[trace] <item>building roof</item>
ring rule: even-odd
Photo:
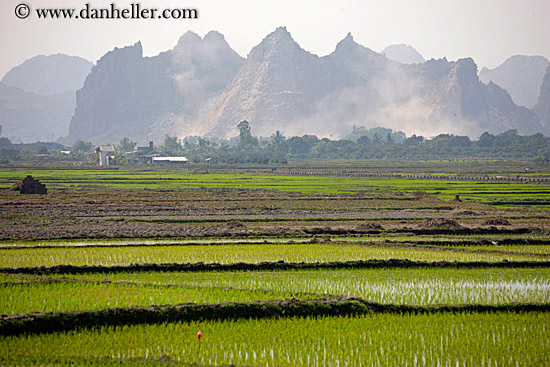
[[[152,151],[144,155],[143,156],[143,157],[148,158],[156,157],[160,157],[161,155],[161,154],[155,151]]]
[[[110,145],[100,145],[99,148],[100,152],[114,153],[115,151],[114,146]]]
[[[189,160],[185,157],[154,157],[152,158],[153,162],[186,162]]]

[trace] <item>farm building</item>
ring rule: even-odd
[[[139,147],[139,146],[135,148],[135,152],[138,157],[142,157],[147,155],[154,151],[154,146],[152,141],[150,141],[148,145],[149,146],[145,146]]]
[[[136,147],[134,151],[135,155],[135,161],[139,163],[153,163],[153,158],[161,156],[160,155],[160,153],[159,153],[154,150],[154,146],[152,141],[150,141],[148,145],[149,146],[137,147]]]
[[[109,166],[110,157],[114,155],[115,154],[115,150],[113,146],[111,145],[102,145],[100,146],[99,147],[99,165],[102,166]]]

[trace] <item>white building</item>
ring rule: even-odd
[[[110,160],[110,156],[114,155],[115,151],[114,146],[110,145],[102,145],[100,146],[99,147],[99,165],[102,166],[109,166]]]
[[[188,159],[185,157],[152,157],[152,163],[173,163],[184,164],[188,162]]]

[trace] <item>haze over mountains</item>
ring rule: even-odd
[[[2,136],[7,136],[15,140],[28,143],[38,141],[54,141],[66,135],[68,130],[71,117],[74,112],[75,102],[75,92],[68,92],[61,94],[46,96],[42,96],[35,93],[25,91],[19,88],[10,86],[0,82],[0,125],[3,125],[2,130]]]
[[[0,122],[3,126],[3,135],[15,137],[16,141],[33,142],[38,140],[51,141],[67,135],[70,123],[76,104],[75,91],[81,88],[93,65],[91,62],[79,57],[58,54],[47,56],[36,56],[13,68],[3,77],[0,83]]]
[[[17,87],[26,91],[35,93],[43,96],[48,95],[65,93],[71,91],[75,91],[81,88],[93,65],[92,63],[80,57],[70,56],[62,54],[46,56],[42,55],[34,57],[15,67],[5,74],[1,81],[7,85]]]
[[[491,81],[506,89],[510,94],[514,102],[519,105],[531,108],[537,103],[543,78],[549,63],[547,59],[541,56],[528,56],[516,55],[509,58],[502,64],[494,69],[482,68],[479,74],[480,80],[486,84]]]
[[[184,34],[174,49],[153,57],[144,57],[141,44],[115,49],[102,57],[92,69],[76,96],[76,104],[65,143],[71,143],[79,139],[91,141],[95,144],[116,143],[124,136],[141,143],[150,140],[161,143],[166,134],[182,137],[192,135],[228,137],[237,135],[236,125],[243,120],[249,120],[254,135],[269,136],[279,129],[287,136],[309,134],[337,138],[347,135],[355,125],[368,128],[381,126],[427,136],[451,133],[476,137],[485,131],[495,134],[516,128],[520,134],[548,133],[550,126],[546,112],[550,103],[550,92],[543,94],[534,111],[516,105],[506,90],[501,87],[504,82],[497,71],[507,67],[482,71],[494,81],[483,84],[478,76],[477,67],[472,59],[463,59],[453,62],[443,59],[426,61],[411,46],[395,45],[377,53],[355,42],[351,33],[338,43],[332,54],[320,57],[303,50],[283,26],[264,38],[245,59],[232,50],[220,33],[212,31],[202,38],[191,32]],[[534,77],[527,81],[531,102],[533,85],[538,79]],[[528,63],[542,64],[540,59],[525,58]],[[0,104],[0,117],[5,115]],[[518,78],[526,78],[520,72]]]
[[[426,61],[422,55],[413,47],[409,45],[401,44],[396,45],[392,45],[385,48],[381,53],[391,60],[399,62],[405,64],[417,64],[422,63]]]
[[[252,123],[252,132],[258,135],[268,136],[278,129],[289,135],[315,134],[338,137],[351,130],[353,125],[369,127],[383,126],[413,134],[433,135],[448,132],[475,136],[485,131],[500,132],[513,128],[524,133],[544,130],[533,113],[527,109],[516,106],[505,91],[493,84],[486,86],[478,81],[477,68],[471,58],[449,63],[446,59],[434,60],[418,65],[402,65],[356,43],[350,34],[339,43],[334,52],[324,58],[313,55],[300,48],[285,28],[278,28],[252,50],[246,62],[206,116],[202,116],[199,125],[206,127],[204,134],[229,137],[236,134],[236,123],[244,118]]]
[[[199,113],[204,104],[219,94],[231,80],[244,61],[237,53],[230,48],[222,35],[217,32],[210,32],[203,39],[191,32],[187,32],[180,39],[174,49],[153,57],[143,57],[142,43],[120,49],[116,48],[101,58],[86,80],[82,89],[77,92],[77,106],[71,122],[69,137],[70,141],[81,139],[96,142],[116,142],[125,136],[138,141],[150,139],[161,142],[165,134],[183,136],[187,132],[181,129],[198,120]]]

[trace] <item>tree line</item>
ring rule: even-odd
[[[495,135],[485,132],[475,141],[466,136],[447,134],[441,134],[429,139],[422,136],[413,135],[408,137],[403,133],[380,127],[370,129],[360,126],[354,126],[351,133],[339,140],[335,140],[309,135],[286,137],[282,131],[276,131],[269,137],[257,137],[252,135],[250,123],[242,120],[237,126],[239,133],[237,137],[230,139],[210,138],[193,136],[182,139],[172,136],[166,135],[163,144],[155,147],[155,152],[165,156],[186,156],[191,163],[215,163],[286,164],[289,159],[445,159],[468,158],[531,158],[544,163],[550,162],[550,138],[540,133],[527,136],[519,135],[516,130],[511,130]],[[44,143],[20,144],[18,148],[27,154],[34,153],[48,154],[65,149],[71,150],[70,155],[61,155],[60,158],[80,160],[94,152],[94,147],[91,143],[79,140],[68,148],[56,143]],[[111,163],[124,164],[132,161],[132,154],[137,144],[125,137],[116,146],[116,153]],[[2,138],[0,149],[18,147],[10,143],[6,138]]]
[[[167,136],[160,150],[172,155],[186,156],[192,162],[198,163],[207,160],[222,163],[285,163],[290,159],[441,159],[468,158],[532,158],[548,163],[550,158],[550,138],[540,133],[528,136],[519,135],[515,129],[496,135],[485,132],[476,140],[472,140],[467,136],[461,136],[450,134],[442,134],[430,139],[415,135],[408,137],[403,133],[380,127],[367,130],[363,127],[354,127],[351,133],[342,139],[336,140],[309,135],[286,137],[283,132],[277,131],[268,138],[261,138],[252,136],[249,122],[243,121],[238,124],[239,136],[230,141],[213,138],[191,137],[184,138],[179,144]]]

